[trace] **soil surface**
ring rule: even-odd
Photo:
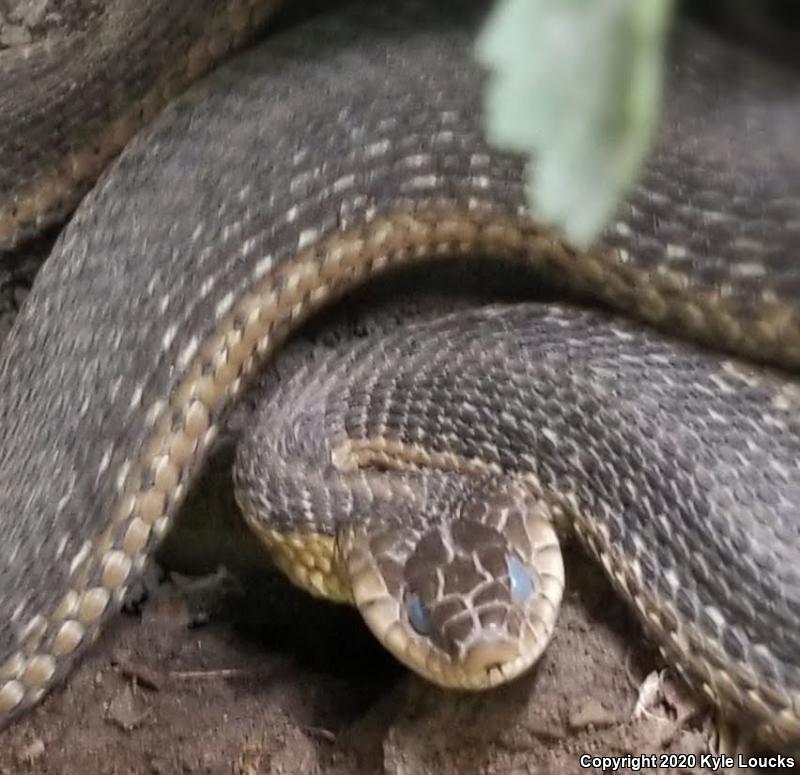
[[[374,640],[352,610],[312,600],[278,577],[240,520],[230,489],[230,460],[239,429],[246,423],[254,398],[239,407],[160,555],[161,566],[69,677],[69,682],[0,736],[0,773],[140,773],[331,774],[364,775],[576,773],[601,770],[581,765],[581,757],[700,754],[718,745],[712,719],[683,684],[671,675],[598,569],[575,547],[567,546],[567,591],[553,642],[536,668],[509,686],[475,695],[439,691],[403,670]],[[342,342],[401,325],[408,318],[493,300],[538,294],[537,278],[514,271],[488,273],[457,267],[435,267],[386,278],[311,323],[266,371],[260,389],[268,391],[300,365]],[[63,32],[64,24],[84,24],[102,3],[80,0],[0,1],[0,49]],[[0,346],[50,244],[47,238],[0,259]],[[661,771],[703,771],[675,759],[662,762]]]

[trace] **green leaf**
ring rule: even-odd
[[[672,4],[671,0],[499,0],[478,41],[478,57],[490,72],[486,109],[489,139],[496,145],[527,154],[535,163],[530,165],[528,197],[534,215],[563,229],[567,237],[578,246],[588,246],[599,234],[634,181],[650,144],[659,113],[666,32]]]

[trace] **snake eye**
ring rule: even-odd
[[[408,609],[408,615],[409,621],[413,629],[420,635],[425,636],[429,634],[431,630],[431,625],[430,614],[417,593],[412,593],[409,600]]]
[[[529,572],[517,558],[510,556],[507,562],[510,584],[511,595],[516,602],[523,603],[527,601],[534,593],[534,582]]]

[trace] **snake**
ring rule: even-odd
[[[681,21],[673,30],[664,114],[653,152],[626,203],[594,248],[581,251],[531,214],[526,200],[527,163],[487,142],[482,119],[484,75],[473,59],[473,36],[489,9],[485,2],[393,0],[340,5],[227,62],[168,105],[101,176],[58,237],[0,353],[0,724],[16,718],[65,678],[139,577],[199,472],[232,406],[246,395],[260,369],[305,319],[373,276],[426,260],[519,261],[587,306],[494,306],[424,322],[335,356],[286,383],[262,408],[236,454],[237,498],[256,537],[274,549],[277,563],[311,591],[353,603],[392,653],[436,683],[478,689],[512,677],[536,660],[553,628],[563,578],[554,532],[569,530],[596,560],[667,657],[706,698],[770,743],[795,745],[800,738],[800,550],[796,368],[800,359],[797,248],[800,219],[796,133],[798,82],[795,71],[693,21]],[[45,164],[26,190],[0,201],[7,243],[67,207],[49,188],[61,171]]]

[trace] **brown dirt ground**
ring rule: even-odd
[[[567,548],[567,592],[553,643],[534,671],[508,686],[475,696],[441,691],[406,673],[377,645],[352,611],[309,599],[276,576],[240,521],[230,492],[229,467],[232,446],[250,408],[247,404],[237,413],[160,556],[170,575],[150,584],[149,599],[119,617],[59,690],[0,736],[0,773],[122,774],[209,773],[311,775],[506,773],[581,773],[580,755],[618,756],[660,753],[700,753],[713,744],[713,723],[684,686],[673,678],[597,568],[574,547]],[[480,301],[535,291],[536,278],[474,274],[457,267],[389,278],[312,324],[265,373],[266,390],[303,362],[341,341],[396,326],[408,317]],[[85,21],[98,4],[79,0],[0,1],[0,47],[59,32],[66,19]],[[44,240],[0,261],[0,344],[50,242]]]

